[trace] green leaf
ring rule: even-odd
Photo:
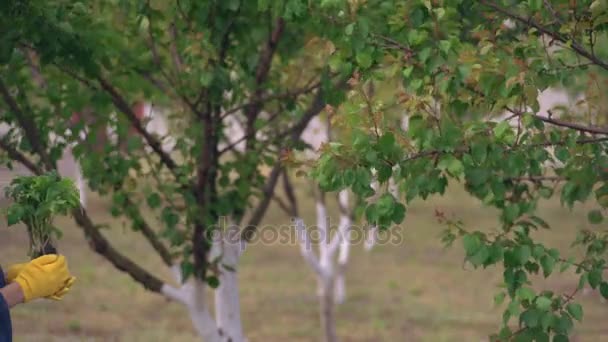
[[[588,212],[588,221],[593,224],[600,224],[603,220],[603,215],[601,211],[596,209]]]
[[[562,313],[562,314],[557,321],[555,328],[555,330],[557,333],[566,335],[569,334],[573,326],[573,323],[568,313]]]
[[[523,312],[520,317],[521,321],[523,321],[527,327],[532,328],[538,327],[541,314],[538,310],[534,309],[530,309]]]
[[[459,176],[464,170],[464,166],[461,161],[452,155],[447,155],[441,159],[437,166],[438,170],[447,170],[450,175],[454,176]]]
[[[544,277],[547,278],[552,272],[554,268],[555,264],[555,260],[552,256],[548,255],[544,255],[541,259],[540,261],[543,272]]]
[[[372,61],[372,56],[367,52],[361,52],[356,55],[356,60],[359,66],[365,69],[369,68],[372,64],[373,60]]]
[[[150,208],[155,209],[159,207],[160,207],[162,200],[161,202],[161,197],[156,193],[151,193],[147,198],[147,203]]]
[[[552,300],[551,299],[544,296],[540,296],[535,300],[535,304],[538,309],[543,311],[547,311],[550,309],[552,302]]]
[[[378,146],[380,151],[385,155],[390,155],[391,152],[395,146],[395,139],[394,135],[390,132],[388,132],[383,135],[382,135],[378,141]]]
[[[522,287],[517,290],[517,295],[521,301],[528,300],[528,301],[532,301],[536,296],[534,290],[528,287]]]
[[[494,296],[494,302],[496,306],[500,306],[503,303],[507,293],[501,292]]]
[[[7,225],[10,226],[17,224],[22,218],[24,214],[24,210],[22,206],[18,204],[14,204],[8,209],[7,218]]]
[[[405,206],[401,203],[396,203],[394,207],[393,208],[392,219],[393,223],[398,224],[400,224],[404,220],[406,212],[406,210]]]
[[[501,121],[493,130],[493,131],[497,138],[500,139],[504,138],[507,134],[511,132],[511,127],[509,123],[505,121]]]
[[[528,0],[528,4],[530,9],[534,11],[537,11],[541,9],[542,5],[542,0]]]
[[[464,235],[462,240],[465,251],[468,256],[471,256],[475,254],[480,248],[482,244],[481,240],[477,234],[467,234],[465,235]]]
[[[211,288],[215,289],[219,287],[220,283],[219,278],[215,276],[208,276],[206,280],[206,281]]]
[[[602,281],[602,270],[600,269],[594,269],[588,273],[588,279],[589,285],[593,288],[591,289],[596,289],[600,284]]]
[[[602,296],[604,299],[608,299],[608,283],[604,281],[600,284],[600,292]]]
[[[525,264],[530,258],[532,254],[531,249],[528,245],[523,245],[516,247],[514,251],[515,255],[518,259],[520,264]]]
[[[569,342],[569,339],[567,335],[559,334],[554,336],[552,341],[555,342]]]
[[[566,309],[574,319],[578,320],[579,322],[582,321],[583,313],[583,309],[581,305],[577,303],[569,303],[566,307]]]

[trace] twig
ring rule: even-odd
[[[604,69],[608,70],[608,63],[598,58],[591,52],[587,50],[572,38],[571,44],[568,44],[568,37],[553,31],[540,24],[531,18],[525,18],[506,9],[496,3],[485,0],[479,0],[480,3],[489,7],[504,15],[522,23],[530,27],[534,27],[540,32],[552,37],[552,38],[565,44],[580,55],[591,61],[596,65]]]

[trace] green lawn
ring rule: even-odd
[[[371,252],[365,252],[361,244],[354,246],[347,274],[347,302],[337,309],[338,333],[343,341],[485,341],[487,334],[495,329],[500,319],[500,310],[493,307],[493,293],[500,279],[501,269],[473,270],[462,262],[462,251],[459,244],[446,251],[437,238],[442,228],[433,217],[436,208],[463,219],[468,226],[489,229],[496,228],[496,213],[482,206],[459,191],[452,191],[448,196],[412,206],[402,229],[404,240],[400,245],[379,246]],[[197,341],[186,311],[181,307],[145,290],[88,249],[80,231],[67,219],[60,223],[66,233],[59,250],[66,255],[78,280],[71,293],[61,302],[37,302],[15,308],[13,315],[16,341]],[[315,293],[315,279],[294,245],[258,245],[249,246],[240,265],[242,312],[246,333],[251,341],[318,341],[320,334]],[[578,229],[586,226],[586,212],[579,208],[572,213],[555,203],[544,204],[541,213],[556,229],[557,234],[542,236],[555,247],[567,247]],[[586,308],[583,323],[576,331],[576,341],[608,341],[608,327],[603,326],[608,309],[597,293],[592,292],[580,297]],[[150,256],[150,247],[119,223],[113,222],[114,228],[107,233],[116,246],[162,276],[168,274],[158,258]],[[27,239],[22,229],[2,229],[0,247],[3,265],[24,259]],[[545,285],[561,291],[570,291],[579,282],[573,274],[565,273]],[[96,220],[110,222],[101,199],[91,198],[92,215]],[[284,224],[290,221],[273,207],[266,219],[265,224]],[[307,222],[315,222],[310,205],[302,210]]]

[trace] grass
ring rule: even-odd
[[[463,219],[469,228],[492,229],[496,227],[496,212],[482,207],[474,200],[455,189],[447,196],[415,204],[409,209],[406,221],[397,231],[403,234],[403,241],[397,245],[378,246],[370,252],[364,251],[361,244],[354,245],[347,275],[347,302],[337,309],[338,333],[342,341],[485,341],[488,334],[498,327],[501,310],[493,306],[493,296],[501,276],[501,269],[473,270],[464,264],[460,243],[449,249],[444,249],[438,238],[442,228],[433,217],[436,208]],[[15,341],[198,341],[185,310],[181,307],[145,290],[89,249],[79,229],[66,219],[60,223],[65,235],[59,245],[60,251],[68,257],[71,269],[78,279],[71,293],[61,302],[42,301],[16,307],[13,313]],[[248,247],[240,265],[241,302],[246,334],[251,341],[319,341],[320,334],[314,276],[302,259],[296,246],[281,244],[265,245],[257,244]],[[555,232],[541,237],[551,245],[565,250],[580,227],[587,227],[586,211],[579,208],[570,213],[554,201],[542,206],[541,213],[555,228]],[[167,276],[167,271],[145,242],[116,221],[107,233],[116,247],[162,277]],[[608,329],[603,325],[608,309],[597,293],[591,292],[580,297],[585,309],[584,323],[577,327],[575,341],[608,341]],[[0,244],[3,266],[26,258],[27,239],[24,229],[1,227]],[[565,292],[575,287],[578,281],[574,274],[566,272],[543,285]],[[102,200],[92,197],[90,211],[97,222],[112,222],[106,212],[107,206]],[[277,209],[273,207],[266,218],[265,224],[286,224],[289,220]],[[314,222],[313,209],[311,204],[302,210],[307,222]]]

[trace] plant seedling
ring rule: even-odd
[[[6,197],[12,199],[13,203],[7,210],[7,222],[9,227],[20,222],[26,225],[30,239],[29,255],[32,259],[47,254],[56,254],[56,250],[53,244],[53,237],[60,238],[62,232],[53,225],[54,218],[58,215],[67,215],[71,210],[80,207],[79,191],[72,180],[67,178],[62,178],[54,171],[43,175],[35,176],[21,176],[14,178],[6,189]]]

